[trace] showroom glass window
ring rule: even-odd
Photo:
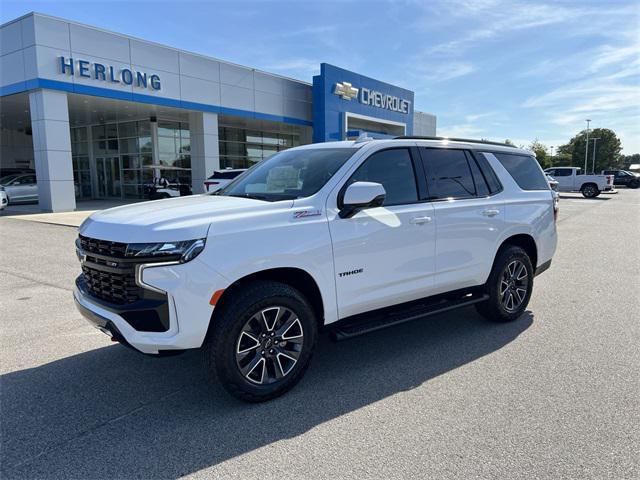
[[[74,183],[75,195],[79,198],[91,198],[92,194],[90,165],[89,160],[88,129],[86,127],[71,128],[71,143]]]
[[[191,183],[191,167],[190,136],[189,125],[183,122],[169,121],[158,119],[158,141],[159,159],[160,165],[177,168],[176,170],[164,170],[160,171],[161,176],[171,181],[176,181],[189,184]]]
[[[152,171],[144,167],[152,164],[152,144],[149,120],[110,123],[92,126],[93,154],[94,158],[102,157],[109,158],[118,157],[120,172],[119,176],[122,188],[122,195],[126,198],[141,198],[143,194],[143,189],[142,185],[152,180]]]
[[[274,132],[245,128],[224,124],[224,118],[221,117],[221,123],[219,127],[219,144],[220,164],[221,168],[247,168],[260,161],[270,157],[278,152],[300,144],[299,134],[293,131],[281,132]]]

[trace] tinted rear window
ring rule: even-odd
[[[426,173],[430,197],[431,199],[460,198],[467,198],[476,196],[476,190],[472,174],[464,151],[451,149],[433,149],[421,148],[423,163]]]
[[[494,153],[494,155],[511,175],[522,190],[548,190],[549,186],[534,156],[508,154],[502,153]]]
[[[491,195],[496,194],[502,190],[502,186],[497,176],[488,162],[484,155],[476,154],[475,157],[482,172],[489,188]]]
[[[490,192],[486,182],[484,176],[480,170],[476,162],[473,158],[468,158],[468,162],[472,172],[474,181],[476,186],[476,192],[479,197],[489,196]]]

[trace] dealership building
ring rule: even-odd
[[[94,199],[134,199],[144,197],[143,186],[159,176],[192,184],[193,193],[203,192],[203,182],[215,169],[247,167],[280,151],[301,144],[356,138],[364,132],[373,137],[436,134],[436,116],[414,110],[414,92],[325,63],[309,83],[42,14],[31,13],[0,26],[0,148],[0,169],[30,168],[36,171],[40,209],[44,211],[73,211],[79,201]]]

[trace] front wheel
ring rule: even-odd
[[[210,372],[216,376],[227,391],[239,399],[251,402],[259,402],[272,399],[288,391],[301,379],[309,363],[315,346],[317,333],[317,322],[313,309],[302,294],[288,285],[270,281],[257,281],[235,292],[221,307],[221,311],[211,319],[213,323],[205,348],[205,354]]]
[[[515,246],[508,246],[499,252],[486,285],[486,292],[489,296],[489,300],[476,304],[477,311],[488,320],[498,322],[506,322],[515,320],[523,313],[527,306],[532,292],[533,284],[533,268],[529,256],[522,248]]]

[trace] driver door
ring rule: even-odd
[[[394,148],[375,152],[364,161],[340,189],[338,197],[349,184],[358,181],[376,182],[382,184],[386,192],[383,207],[365,209],[349,218],[340,219],[337,210],[329,213],[329,227],[333,245],[336,289],[339,317],[343,318],[356,314],[428,296],[432,287],[435,268],[435,229],[433,205],[421,199],[417,172],[422,171],[410,148]]]

